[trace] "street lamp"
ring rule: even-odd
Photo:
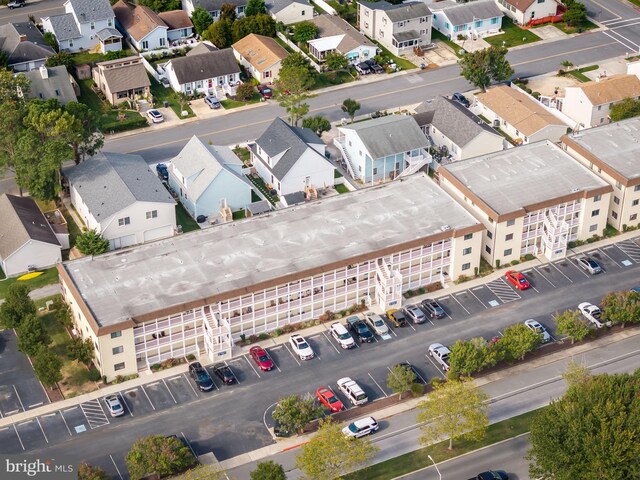
[[[429,456],[428,454],[428,458],[432,461],[433,465],[435,468],[439,476],[439,480],[442,480],[442,476],[441,473],[438,468],[436,463],[430,454]]]

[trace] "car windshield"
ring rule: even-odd
[[[332,396],[327,398],[328,403],[333,404],[339,402],[338,398],[334,396]]]
[[[520,277],[522,278],[519,278],[519,282],[522,283],[526,283],[526,279],[524,277]]]
[[[259,355],[259,361],[262,362],[266,362],[270,359],[269,358],[266,354],[261,354],[263,355]]]
[[[601,315],[601,311],[597,308],[593,310],[592,309],[591,314],[594,318],[599,319]]]
[[[205,382],[209,380],[209,377],[206,372],[202,371],[198,371],[200,372],[197,372],[197,378],[199,382]]]
[[[374,325],[377,327],[381,327],[385,324],[384,323],[382,319],[376,319],[378,320],[374,320]]]
[[[309,345],[305,342],[301,342],[298,344],[298,348],[301,349],[305,349],[309,348]]]
[[[119,402],[117,402],[113,401],[111,404],[111,408],[116,411],[122,409],[122,407]]]
[[[348,426],[348,427],[350,431],[354,433],[358,433],[358,429],[355,424],[356,423],[353,423]]]
[[[350,338],[350,337],[349,333],[345,333],[347,332],[340,334],[338,334],[338,337],[342,340],[346,340]]]
[[[586,261],[588,262],[589,266],[593,268],[597,268],[598,266],[598,265],[595,261],[591,260]]]

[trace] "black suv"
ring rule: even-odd
[[[167,166],[163,163],[158,163],[156,166],[156,171],[159,178],[163,181],[168,181],[169,176],[168,175],[168,171]]]
[[[383,67],[375,60],[371,59],[370,59],[365,61],[365,62],[371,69],[375,74],[380,74],[385,72]]]
[[[347,319],[347,323],[349,328],[352,332],[355,338],[357,338],[363,343],[370,343],[374,341],[374,336],[372,332],[367,325],[363,320],[359,318],[354,316]]]
[[[425,299],[421,304],[423,308],[426,312],[431,318],[443,318],[447,315],[444,310],[438,303],[438,302],[432,299]]]
[[[189,371],[190,375],[194,380],[196,384],[201,391],[211,391],[214,387],[214,383],[211,377],[204,367],[198,362],[194,362],[189,365]]]
[[[232,384],[236,380],[234,375],[229,366],[223,363],[219,363],[213,366],[213,371],[216,376],[225,384]]]

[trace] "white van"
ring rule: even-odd
[[[347,437],[354,438],[358,438],[373,433],[379,429],[379,426],[376,420],[372,417],[364,417],[366,418],[359,419],[353,422],[347,426],[343,428],[343,432]]]

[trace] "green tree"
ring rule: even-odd
[[[51,350],[44,346],[41,346],[36,353],[32,360],[34,371],[38,379],[46,386],[51,388],[59,381],[63,378],[61,371],[62,365],[62,361]]]
[[[516,360],[523,360],[527,352],[534,350],[542,343],[542,339],[541,335],[535,332],[522,323],[518,323],[505,328],[502,338],[496,344],[500,358],[510,363]]]
[[[16,101],[23,102],[26,95],[29,91],[30,80],[24,75],[13,75],[12,71],[0,69],[0,105],[10,101]]]
[[[9,56],[8,52],[0,50],[0,69],[6,69],[9,57]]]
[[[614,104],[610,109],[610,116],[611,120],[615,122],[634,117],[640,116],[640,101],[632,98],[628,98]]]
[[[100,467],[91,465],[85,462],[83,462],[78,465],[77,475],[78,473],[78,480],[110,480],[111,477]]]
[[[236,6],[232,3],[226,3],[221,6],[220,11],[220,20],[228,20],[232,22],[237,19]]]
[[[254,16],[260,14],[266,14],[267,10],[266,5],[264,0],[248,0],[247,5],[245,9],[245,16],[249,17]]]
[[[0,104],[0,131],[3,133],[0,136],[0,174],[4,174],[7,171],[14,171],[21,158],[19,147],[19,140],[23,134],[25,128],[23,122],[24,111],[25,107],[23,102],[14,100],[7,100]],[[23,75],[18,75],[18,77],[23,77]],[[22,194],[22,188],[19,193]]]
[[[54,298],[52,306],[50,304],[49,310],[54,312],[55,317],[57,321],[67,328],[71,328],[73,324],[71,317],[71,313],[69,305],[65,303],[60,294]]]
[[[270,460],[266,461],[262,461],[258,462],[255,469],[250,474],[250,480],[286,480],[286,475],[283,466],[280,464]]]
[[[569,388],[573,387],[573,386],[586,381],[590,378],[590,371],[588,367],[584,364],[579,363],[572,359],[567,365],[566,369],[562,374],[563,379],[565,380]]]
[[[86,365],[90,365],[93,360],[94,354],[94,346],[92,341],[88,338],[84,340],[79,337],[74,337],[71,341],[67,348],[68,357],[73,360],[77,360]]]
[[[52,56],[47,59],[45,63],[47,67],[65,66],[70,73],[75,65],[74,57],[70,53],[65,51],[61,51]]]
[[[554,315],[554,320],[556,324],[558,333],[568,336],[571,340],[571,344],[574,344],[574,342],[583,340],[589,332],[589,328],[582,319],[580,311],[576,310],[574,311],[568,310],[560,314]]]
[[[414,374],[408,366],[399,364],[392,367],[387,376],[387,386],[391,389],[393,393],[399,394],[399,399],[401,399],[403,393],[411,390],[413,385],[416,381]]]
[[[162,12],[174,10],[177,10],[181,8],[181,0],[140,0],[137,2],[141,5],[146,6],[156,12]]]
[[[224,471],[217,465],[205,464],[201,464],[179,475],[180,480],[229,480],[229,478]]]
[[[347,438],[342,431],[340,425],[333,422],[329,418],[321,421],[318,431],[309,442],[302,446],[301,452],[296,456],[296,465],[306,476],[310,480],[336,479],[345,473],[353,470],[364,465],[372,459],[378,451],[378,447],[372,444],[369,439],[364,437],[357,439]]]
[[[99,255],[108,252],[110,247],[108,240],[95,230],[86,230],[76,237],[76,246],[80,252],[86,255]]]
[[[213,18],[210,13],[203,8],[199,6],[194,9],[191,18],[195,30],[198,35],[202,35],[206,31],[210,25],[214,23]]]
[[[309,97],[305,95],[290,95],[284,100],[280,100],[280,106],[283,106],[288,114],[288,120],[292,125],[297,127],[300,120],[308,114],[310,108],[308,103],[301,101]]]
[[[3,328],[16,328],[21,322],[25,318],[36,314],[36,307],[34,302],[29,296],[30,288],[26,285],[19,282],[10,285],[4,301],[0,306],[0,325]]]
[[[130,476],[134,479],[140,479],[148,475],[154,474],[160,477],[171,475],[182,471],[194,465],[196,460],[192,452],[175,437],[166,437],[162,435],[151,435],[138,439],[132,446],[125,459]]]
[[[318,27],[313,23],[309,21],[303,21],[296,24],[293,31],[293,38],[296,43],[301,44],[305,44],[310,41],[316,38],[318,33]]]
[[[231,46],[233,42],[233,20],[221,19],[213,23],[203,32],[202,37],[206,40],[208,40],[220,49],[227,48]]]
[[[306,57],[302,53],[298,52],[294,52],[281,61],[281,70],[290,68],[295,67],[301,67],[305,69],[310,77],[315,78],[317,72]]]
[[[325,56],[325,64],[326,68],[333,71],[342,70],[348,67],[349,63],[347,57],[343,55],[338,52],[331,52]]]
[[[492,46],[486,49],[465,53],[459,61],[461,68],[461,75],[471,83],[483,91],[493,82],[499,82],[507,80],[513,75],[514,71],[506,59],[507,49],[503,47]]]
[[[640,323],[640,292],[622,291],[620,292],[610,292],[602,299],[601,304],[602,316],[606,321],[610,321],[614,324],[619,324],[624,327],[627,323]]]
[[[450,348],[451,352],[449,357],[450,367],[449,375],[453,378],[457,378],[461,376],[468,376],[481,370],[492,366],[497,363],[497,352],[489,347],[486,340],[481,337],[476,337],[468,341],[464,340],[459,340]]]
[[[323,407],[317,405],[314,398],[307,396],[303,397],[299,395],[293,394],[279,400],[277,405],[274,410],[272,417],[282,426],[284,430],[291,432],[302,432],[305,426],[313,420],[322,416],[323,412]]]
[[[342,111],[346,113],[349,117],[352,124],[356,113],[361,107],[360,103],[353,99],[348,98],[343,101],[341,107]]]
[[[236,96],[239,100],[243,101],[247,101],[251,99],[256,90],[252,84],[248,82],[245,82],[238,86],[236,90]]]
[[[37,353],[40,347],[45,347],[51,343],[51,339],[47,331],[44,327],[39,317],[34,314],[30,314],[23,318],[16,330],[17,336],[17,347],[19,351],[31,357]]]
[[[587,13],[586,6],[579,2],[573,0],[565,2],[567,9],[563,15],[563,19],[568,26],[577,26],[581,25],[586,21],[587,17]]]
[[[624,480],[640,478],[640,408],[640,370],[632,374],[598,375],[570,386],[562,398],[551,402],[547,408],[540,410],[530,423],[530,437],[531,449],[529,453],[530,466],[529,470],[531,478],[547,478],[557,480],[591,480],[599,478],[614,480]]]
[[[324,132],[328,132],[331,128],[331,124],[328,119],[327,119],[321,115],[317,115],[310,117],[305,117],[302,121],[302,127],[311,129],[317,136],[321,137]]]
[[[100,127],[100,118],[91,108],[84,104],[76,102],[70,102],[65,105],[64,110],[75,118],[75,123],[68,137],[68,142],[73,150],[74,158],[76,165],[85,160],[86,156],[93,156],[101,149],[104,144],[104,135],[99,131]]]
[[[59,51],[59,45],[55,36],[52,32],[46,32],[43,34],[44,42],[52,48],[57,52]]]
[[[233,23],[232,32],[233,41],[236,42],[243,38],[251,33],[271,37],[276,37],[276,21],[269,15],[260,13],[252,16],[246,16],[238,20]]]
[[[464,438],[472,440],[480,439],[484,436],[488,423],[487,410],[488,412],[487,394],[480,389],[475,387],[469,379],[462,379],[443,382],[434,382],[434,389],[427,399],[418,404],[417,422],[421,424],[422,435],[419,440],[425,446],[437,442],[443,437],[449,438],[449,450],[453,449],[453,440],[460,438]]]

